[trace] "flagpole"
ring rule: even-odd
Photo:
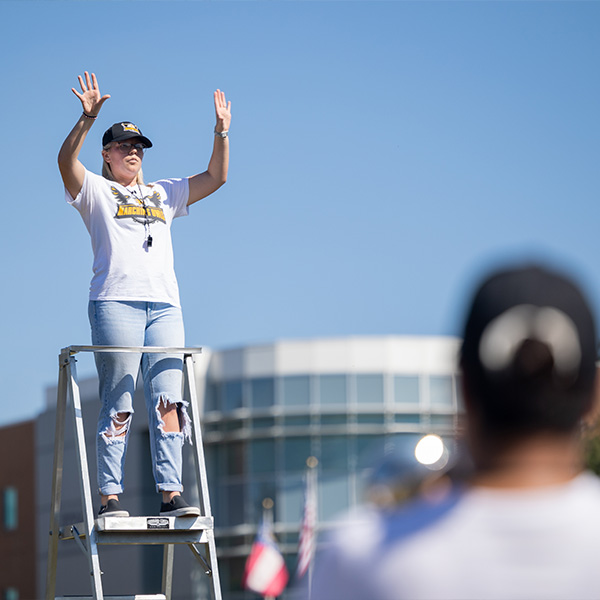
[[[262,500],[263,513],[262,514],[263,522],[268,524],[269,528],[272,530],[273,523],[274,519],[273,514],[273,509],[274,503],[272,499],[267,497]],[[264,600],[275,600],[275,596],[263,596]]]
[[[313,494],[315,499],[317,498],[317,472],[316,468],[319,461],[315,456],[309,456],[306,462],[308,468],[306,473],[307,481],[307,489],[309,493]],[[311,557],[308,567],[308,600],[311,600],[312,592],[313,561]],[[315,513],[314,517],[315,525],[318,521],[318,502],[315,500]]]

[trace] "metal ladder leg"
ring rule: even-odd
[[[66,371],[62,353],[59,359],[59,376],[58,380],[55,437],[51,505],[48,557],[46,583],[46,600],[54,600],[55,594],[59,533],[60,525],[59,521],[61,504],[62,482],[64,451],[64,438],[67,396]]]
[[[163,557],[162,590],[162,592],[165,596],[166,600],[171,600],[173,577],[174,546],[173,544],[172,544],[167,544],[164,546]]]
[[[200,488],[201,511],[204,516],[212,517],[203,445],[197,394],[195,383],[193,354],[186,354],[184,360],[184,392],[188,399],[191,412],[193,440],[194,446],[194,461],[197,483]],[[222,600],[221,589],[217,560],[216,547],[213,529],[206,531],[207,541],[206,547],[208,563],[210,567],[213,596],[214,600]]]
[[[87,456],[80,395],[76,372],[75,360],[74,356],[69,356],[66,368],[68,392],[71,398],[73,423],[75,429],[76,453],[80,477],[80,486],[84,517],[85,539],[92,590],[94,600],[104,600],[101,578],[101,574],[96,537],[91,489]]]

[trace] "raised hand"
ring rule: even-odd
[[[215,131],[219,132],[228,131],[230,126],[231,118],[231,101],[227,102],[225,97],[225,93],[217,89],[214,93],[214,98],[216,118],[217,123],[216,124]]]
[[[91,81],[88,71],[84,72],[85,82],[82,76],[77,76],[81,87],[82,93],[80,93],[74,88],[72,88],[73,93],[78,97],[82,104],[83,112],[88,115],[93,117],[97,116],[104,102],[111,97],[108,95],[101,96],[98,84],[97,79],[94,73],[91,74]]]

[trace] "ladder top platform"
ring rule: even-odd
[[[73,355],[82,352],[112,352],[135,353],[155,353],[178,354],[201,354],[203,350],[202,347],[171,347],[149,346],[126,346],[86,345],[72,345],[62,349],[61,354]]]
[[[213,517],[171,517],[149,516],[139,516],[137,517],[100,517],[95,520],[95,528],[97,532],[132,533],[147,532],[160,534],[161,532],[176,531],[205,531],[213,528]],[[60,528],[61,539],[70,539],[74,537],[70,526]],[[73,525],[80,533],[85,531],[84,522]]]
[[[213,517],[172,517],[150,516],[141,516],[139,517],[99,517],[96,521],[96,531],[150,531],[173,530],[204,530],[213,528]]]
[[[110,596],[104,595],[104,600],[166,600],[166,596],[163,594],[155,594],[151,595],[141,594],[143,595],[135,594],[137,595],[115,596]],[[59,596],[54,600],[93,600],[93,596]]]

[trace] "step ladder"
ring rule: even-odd
[[[222,600],[214,534],[214,522],[211,511],[194,374],[194,355],[202,353],[202,348],[87,346],[70,346],[62,349],[59,358],[59,369],[52,491],[46,588],[45,600],[67,600],[55,596],[58,544],[62,540],[74,540],[87,558],[92,592],[92,596],[68,596],[69,600],[87,599],[102,600],[106,598],[125,600],[172,600],[174,544],[186,544],[190,549],[210,579],[213,600]],[[156,515],[132,517],[103,517],[95,518],[85,441],[81,401],[77,379],[75,355],[81,352],[122,352],[183,354],[183,395],[191,415],[194,464],[200,499],[201,517],[161,517]],[[162,589],[160,595],[104,596],[98,546],[104,544],[143,544],[163,545]],[[76,456],[79,469],[83,522],[61,526],[60,519],[63,467],[65,423],[68,402],[71,406],[72,421],[75,429]],[[197,546],[203,547],[204,553]]]

